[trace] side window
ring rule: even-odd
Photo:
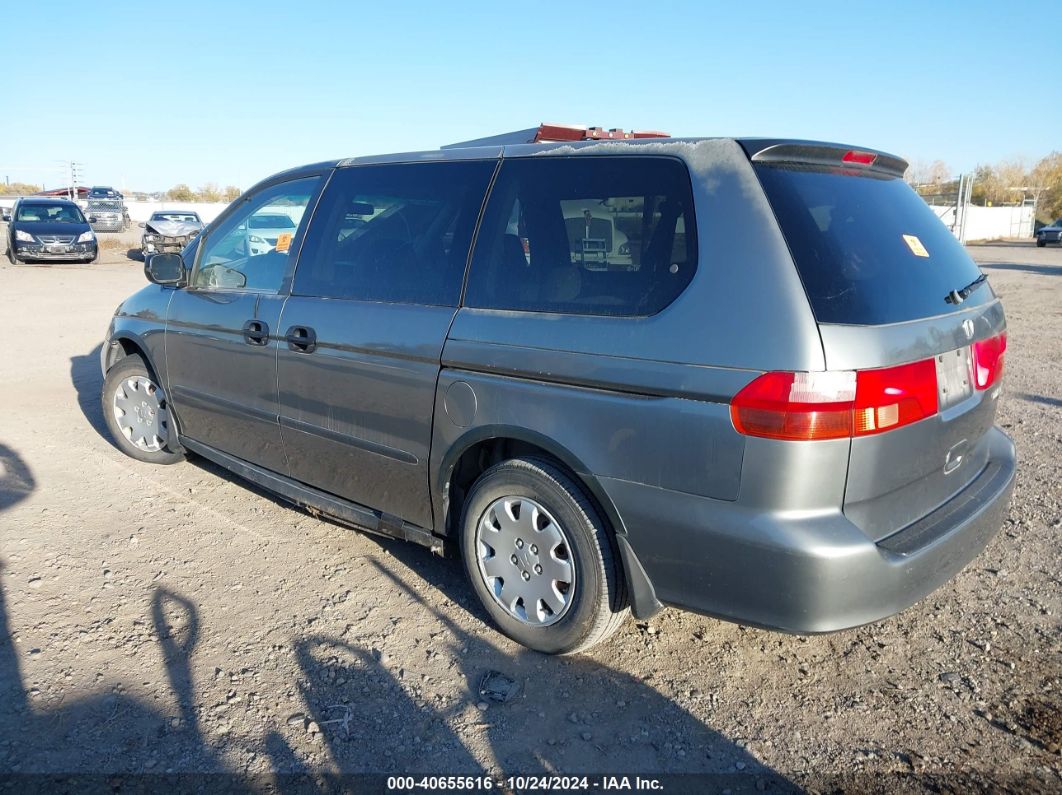
[[[220,289],[275,293],[280,290],[288,267],[288,256],[299,232],[304,226],[303,217],[320,181],[320,176],[277,184],[254,194],[218,227],[209,231],[192,282],[194,288],[203,290]]]
[[[673,158],[596,156],[578,158],[538,157],[505,161],[495,183],[478,238],[465,299],[466,306],[495,309],[619,316],[651,316],[671,303],[690,282],[698,261],[690,179],[685,164]]]
[[[452,306],[458,305],[471,238],[491,175],[496,167],[496,161],[457,161],[443,162],[358,166],[337,170],[323,196],[304,244],[292,288],[293,294],[384,302]]]

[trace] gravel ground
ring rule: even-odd
[[[0,266],[0,315],[20,343],[4,347],[0,369],[0,773],[223,773],[264,788],[288,772],[327,777],[341,772],[500,773],[721,773],[731,789],[884,791],[997,789],[1058,792],[1062,787],[1062,653],[1059,531],[1062,515],[1062,250],[993,246],[971,249],[1008,307],[1010,345],[999,422],[1017,441],[1021,462],[1013,506],[999,536],[957,579],[899,617],[830,636],[786,636],[668,610],[646,623],[630,622],[612,641],[576,658],[550,658],[524,651],[489,629],[456,561],[441,560],[416,547],[374,540],[287,507],[201,461],[160,469],[124,458],[105,438],[99,404],[98,342],[116,304],[143,283],[140,264],[128,258],[122,243],[94,266]],[[510,678],[518,690],[504,703],[480,692],[491,670]]]

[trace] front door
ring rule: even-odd
[[[171,402],[178,420],[181,435],[282,474],[288,471],[279,427],[276,380],[276,343],[289,265],[289,252],[297,251],[307,220],[303,216],[322,179],[315,176],[267,186],[246,198],[200,241],[189,287],[177,291],[169,305],[166,333],[166,357]]]
[[[446,162],[355,166],[337,170],[323,195],[300,257],[291,292],[281,317],[284,338],[278,349],[280,420],[292,477],[325,491],[430,529],[432,520],[427,471],[435,393],[443,344],[458,304],[472,235],[495,161],[458,161]]]

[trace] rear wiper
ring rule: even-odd
[[[944,298],[947,303],[960,304],[982,284],[986,281],[988,277],[986,273],[981,273],[976,279],[966,286],[959,290],[953,290]]]

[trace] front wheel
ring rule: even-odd
[[[1046,243],[1045,241],[1041,240],[1037,240],[1036,243],[1037,247],[1045,247]]]
[[[136,355],[129,355],[118,362],[107,372],[104,382],[101,401],[105,422],[119,449],[130,457],[144,462],[158,464],[172,464],[183,460],[184,456],[175,436],[167,399],[161,387],[142,359]]]
[[[618,629],[628,615],[627,589],[609,529],[588,497],[574,480],[553,463],[537,458],[516,458],[501,463],[485,471],[472,487],[463,510],[461,546],[465,567],[477,596],[502,632],[524,646],[549,654],[578,653],[606,639]]]

